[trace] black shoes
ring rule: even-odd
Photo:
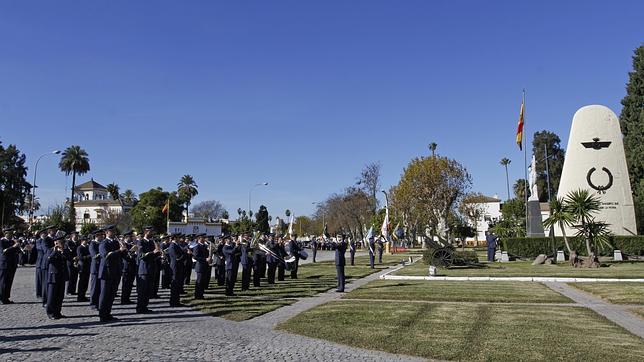
[[[1,303],[6,305],[7,304],[14,304],[14,302],[10,300],[6,299],[7,300],[2,300]]]
[[[134,302],[130,300],[123,300],[125,301],[121,301],[120,304],[123,305],[130,305],[134,304]]]
[[[84,297],[77,297],[77,302],[88,302],[89,300],[88,298]]]

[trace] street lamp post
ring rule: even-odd
[[[322,233],[324,233],[325,221],[325,212],[323,208],[322,210],[323,223],[322,226]],[[322,204],[321,202],[312,202],[312,204],[318,206]]]
[[[36,179],[38,166],[40,159],[44,157],[45,156],[54,154],[58,155],[62,152],[59,150],[55,150],[50,152],[49,152],[42,155],[37,159],[34,170],[34,177],[33,181],[31,198],[30,209],[30,224],[33,224],[34,209],[35,191],[37,186],[36,185]]]
[[[268,186],[268,182],[262,182],[264,183],[259,183],[254,185],[254,186],[250,188],[249,192],[248,207],[249,214],[250,216],[251,206],[251,194],[253,189],[258,186]]]

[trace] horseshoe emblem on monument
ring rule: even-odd
[[[588,171],[586,179],[590,187],[598,191],[599,194],[605,194],[608,189],[613,185],[613,176],[609,170],[605,167],[602,167],[602,170],[608,175],[609,181],[608,179],[608,184],[604,186],[600,185],[596,185],[592,182],[591,177],[592,175],[596,170],[595,166]]]

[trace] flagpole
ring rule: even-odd
[[[523,132],[522,132],[524,148],[524,175],[525,179],[524,186],[524,192],[525,214],[525,221],[526,237],[528,237],[528,220],[529,222],[528,213],[528,185],[527,162],[527,139],[526,124],[525,107],[526,109],[525,100],[525,89],[523,89],[523,97],[522,101],[523,107]]]

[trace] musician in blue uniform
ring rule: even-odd
[[[182,243],[182,247],[184,251],[187,255],[184,262],[184,285],[188,285],[190,284],[193,266],[192,255],[192,248],[189,246],[197,243],[196,239],[202,235],[192,235],[186,239],[184,243]],[[184,290],[182,287],[182,294],[184,294]]]
[[[356,250],[356,245],[355,241],[351,238],[349,242],[350,260],[350,265],[353,266],[355,265],[354,262]]]
[[[167,250],[167,252],[170,262],[170,266],[173,272],[172,276],[170,296],[170,307],[179,307],[183,305],[180,302],[180,294],[185,281],[185,259],[187,255],[183,248],[178,242],[179,241],[177,236],[171,236],[171,242]]]
[[[215,254],[213,257],[215,258],[214,263],[215,261],[215,271],[217,283],[218,286],[225,286],[225,277],[226,273],[225,262],[225,257],[223,253],[223,248],[225,245],[224,239],[220,239],[217,245]]]
[[[170,240],[167,238],[161,238],[161,246],[162,256],[161,260],[162,262],[161,266],[162,270],[161,281],[161,289],[170,289],[171,285],[172,277],[172,270],[169,263],[169,258],[165,257],[167,249],[170,245]],[[177,236],[181,236],[179,233]]]
[[[369,253],[370,267],[372,269],[374,269],[375,257],[375,247],[376,249],[375,241],[373,236],[370,236],[368,240]]]
[[[43,245],[44,239],[47,235],[47,229],[42,230],[37,232],[34,250],[36,254],[35,269],[35,280],[36,296],[38,299],[42,299],[42,288],[43,290],[42,281],[42,276],[43,278],[42,269],[42,259],[44,255]]]
[[[76,248],[76,257],[78,261],[78,277],[77,302],[86,302],[90,300],[86,296],[89,281],[90,271],[92,260],[87,243],[87,239],[83,236],[80,241],[80,245]]]
[[[285,240],[281,237],[279,237],[276,244],[275,248],[273,250],[279,258],[278,257],[277,270],[277,281],[285,281],[285,271],[287,264],[282,260],[285,260],[288,254],[286,250]],[[292,263],[289,263],[289,268],[292,268]]]
[[[48,280],[47,282],[48,275],[47,271],[48,267],[48,262],[47,257],[54,245],[53,239],[56,237],[57,229],[53,226],[48,228],[48,234],[43,240],[41,244],[41,249],[43,256],[41,259],[41,291],[43,307],[46,307],[47,300]]]
[[[225,257],[226,279],[226,287],[225,296],[234,296],[233,292],[235,283],[235,274],[233,270],[235,258],[240,254],[241,250],[238,241],[234,246],[230,237],[228,237],[225,244],[223,248],[223,253]]]
[[[137,253],[138,267],[136,287],[137,287],[137,299],[136,312],[141,314],[152,313],[152,312],[148,307],[150,298],[153,292],[153,281],[156,257],[161,254],[161,251],[152,240],[153,228],[149,226],[144,228],[144,234],[137,244]]]
[[[207,264],[207,267],[204,278],[205,278],[204,283],[204,290],[208,290],[210,286],[210,282],[212,274],[213,267],[214,247],[214,243],[213,245],[214,240],[212,240],[206,235],[204,243],[209,256]],[[196,267],[195,270],[196,273]]]
[[[251,241],[249,235],[244,235],[243,240],[240,246],[240,262],[242,269],[241,291],[249,290],[250,285],[251,272],[252,264],[252,258],[250,254],[252,251],[251,245]]]
[[[382,257],[384,249],[384,244],[385,242],[384,237],[381,236],[378,240],[377,245],[378,259],[378,263],[381,264],[382,264]]]
[[[266,257],[267,269],[267,284],[275,284],[275,273],[277,265],[280,261],[277,259],[276,254],[267,253]],[[273,234],[271,234],[265,245],[266,245],[267,249],[275,252],[277,245]]]
[[[209,279],[207,279],[210,260],[209,252],[205,242],[206,238],[205,236],[199,236],[197,245],[194,247],[192,256],[195,260],[195,269],[196,277],[195,284],[194,299],[204,299],[204,291],[206,288]]]
[[[335,258],[336,269],[338,285],[336,292],[344,292],[345,286],[345,254],[347,247],[347,243],[343,234],[338,234],[336,239]]]
[[[97,230],[94,234],[94,240],[90,241],[89,246],[89,251],[91,259],[90,274],[90,308],[97,310],[98,308],[99,298],[100,294],[101,286],[100,280],[98,276],[99,272],[99,268],[101,263],[101,257],[99,248],[100,244],[104,237],[104,232],[101,230]]]
[[[12,286],[18,263],[17,254],[20,249],[20,244],[18,240],[13,237],[13,228],[6,228],[2,230],[2,235],[0,239],[0,303],[5,304],[13,304],[14,302],[10,300]]]
[[[47,299],[46,308],[47,316],[51,319],[60,319],[65,317],[61,312],[64,298],[65,288],[65,283],[69,278],[64,251],[64,234],[54,239],[53,238],[54,246],[50,249],[46,258],[47,262],[47,271],[48,275],[47,280]]]
[[[122,278],[120,302],[121,305],[135,304],[130,299],[135,279],[137,274],[136,253],[134,250],[133,235],[133,231],[124,232],[122,243],[126,246],[127,250],[122,259]]]
[[[78,246],[78,234],[75,230],[70,233],[70,237],[65,243],[65,247],[63,253],[66,259],[66,263],[68,271],[69,279],[67,283],[67,295],[76,295],[76,291],[78,278],[78,274],[76,254],[76,249]]]
[[[263,270],[265,270],[266,266],[266,253],[259,248],[255,248],[253,251],[253,258],[252,262],[253,266],[253,286],[259,288],[261,285],[261,279]],[[265,243],[266,237],[262,235],[260,243]]]
[[[317,238],[313,238],[311,243],[312,253],[312,262],[314,263],[316,262],[316,258],[318,247],[318,243]]]
[[[296,258],[295,259],[292,264],[291,269],[291,279],[297,279],[297,273],[298,271],[301,248],[297,240],[297,234],[293,234],[291,239],[288,243],[288,250],[291,256]]]
[[[115,225],[110,225],[105,228],[106,236],[101,242],[99,246],[99,250],[101,257],[101,263],[99,267],[99,272],[98,276],[101,283],[101,289],[99,297],[99,302],[98,309],[101,322],[108,322],[118,320],[111,313],[113,304],[118,288],[122,273],[122,260],[127,252],[126,246],[115,239]]]

